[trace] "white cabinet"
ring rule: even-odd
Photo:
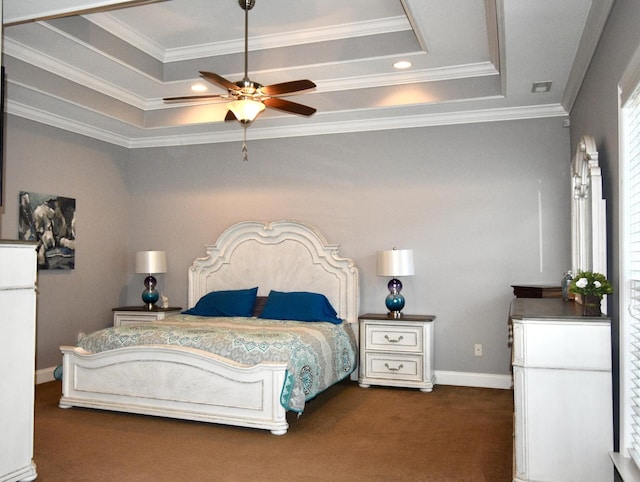
[[[31,243],[0,241],[0,438],[0,481],[25,481],[34,480],[37,476],[33,456],[34,410],[36,302],[36,245]]]
[[[610,319],[603,317],[594,318],[580,316],[580,306],[560,299],[515,299],[512,306],[514,397],[515,421],[514,456],[514,481],[577,482],[604,482],[613,480],[613,468],[609,455],[613,445],[611,354]]]
[[[365,388],[371,385],[381,385],[412,388],[418,388],[426,393],[432,391],[435,382],[434,369],[434,343],[433,324],[434,316],[426,315],[406,315],[401,318],[396,319],[380,314],[365,314],[360,317],[360,368],[359,385]]]

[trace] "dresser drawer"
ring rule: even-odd
[[[421,325],[411,326],[403,326],[379,324],[365,324],[365,342],[367,350],[378,350],[387,352],[418,353],[423,353],[423,328]]]
[[[610,370],[611,366],[610,321],[533,321],[524,322],[514,319],[513,326],[513,365],[522,367],[568,369]]]
[[[365,368],[367,377],[382,379],[396,380],[423,381],[423,357],[419,355],[391,354],[374,353],[365,353]]]

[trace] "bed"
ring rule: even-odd
[[[62,346],[62,394],[59,407],[85,407],[224,424],[268,430],[279,436],[288,431],[287,410],[302,412],[305,403],[322,390],[353,373],[357,366],[358,271],[352,260],[340,256],[337,245],[330,244],[312,227],[295,221],[279,221],[270,223],[244,222],[231,226],[222,233],[214,245],[205,246],[207,256],[194,260],[188,271],[188,308],[196,312],[205,300],[222,293],[243,293],[255,288],[256,302],[249,316],[244,319],[225,317],[204,319],[196,315],[177,315],[158,322],[135,324],[101,330],[98,340],[91,334],[79,341],[78,346]],[[182,339],[183,332],[166,335],[166,330],[184,330],[204,339],[203,330],[208,323],[222,323],[226,334],[233,332],[235,341],[249,339],[252,348],[262,348],[261,342],[244,335],[236,336],[244,321],[255,333],[264,331],[272,337],[295,336],[284,332],[290,327],[314,333],[310,337],[318,338],[315,327],[335,333],[342,344],[347,337],[350,348],[340,345],[339,361],[335,361],[337,377],[323,376],[325,381],[317,386],[310,384],[308,374],[316,368],[310,363],[303,369],[294,366],[290,359],[266,361],[234,360],[228,352],[216,353],[192,345],[190,341],[177,343],[149,341],[141,345],[124,343],[103,348],[104,337],[121,340],[133,337],[144,338],[156,332],[164,333],[164,340]],[[287,296],[293,293],[323,298],[342,322],[314,322],[291,320],[275,320],[277,335],[262,326],[269,322],[275,294]],[[296,383],[306,388],[302,401]],[[307,360],[318,356],[303,348]],[[255,316],[257,309],[267,316]],[[322,342],[325,347],[338,341]],[[279,305],[286,310],[289,305]]]

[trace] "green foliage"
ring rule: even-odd
[[[589,271],[580,271],[571,282],[570,287],[570,292],[582,295],[595,295],[601,298],[604,294],[613,294],[613,289],[611,284],[603,274]]]

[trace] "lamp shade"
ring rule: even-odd
[[[166,258],[166,253],[163,251],[141,251],[136,253],[136,273],[149,274],[166,273],[167,269]]]
[[[414,275],[413,250],[406,249],[404,250],[392,249],[394,250],[383,250],[377,252],[377,276],[390,276],[394,277],[399,276],[410,276]]]
[[[249,99],[241,99],[229,103],[227,107],[234,115],[239,122],[244,125],[247,125],[254,121],[257,116],[263,111],[265,110],[265,105],[261,102]]]

